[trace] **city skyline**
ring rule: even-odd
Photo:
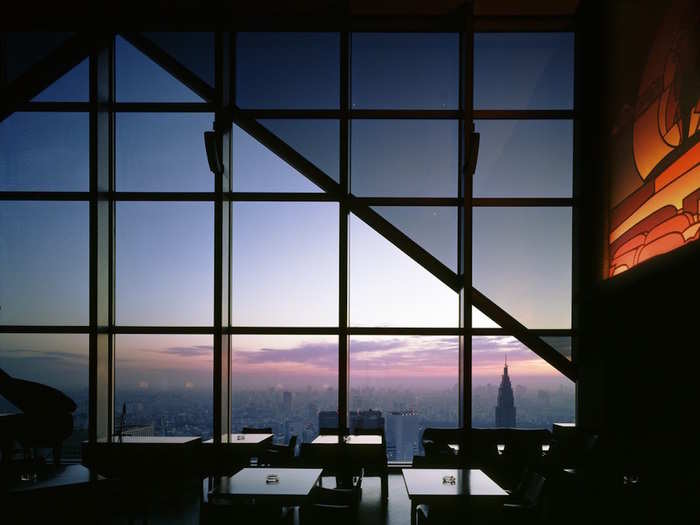
[[[350,340],[350,385],[397,384],[411,378],[416,388],[448,387],[457,383],[458,367],[458,339],[453,336],[352,336]],[[324,386],[337,387],[337,336],[244,336],[232,336],[232,386],[239,384],[245,388],[260,384],[260,379],[274,378],[274,386],[299,388]],[[128,335],[116,335],[115,346],[117,383],[135,387],[164,389],[169,384],[190,389],[210,388],[213,358],[211,336],[181,335]],[[1,334],[0,339],[0,365],[15,375],[29,379],[41,373],[38,379],[50,384],[72,388],[87,383],[87,335]],[[472,380],[474,384],[486,384],[501,373],[504,354],[507,354],[511,370],[516,369],[522,383],[549,386],[571,382],[511,336],[483,336],[472,338]]]

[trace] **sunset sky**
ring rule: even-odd
[[[233,323],[242,326],[337,326],[338,314],[338,203],[235,203],[233,209]],[[213,204],[209,202],[119,202],[116,206],[116,324],[210,326],[213,321]],[[84,202],[0,202],[0,324],[88,325],[88,204]],[[571,210],[567,208],[479,208],[474,210],[473,285],[529,327],[554,329],[571,327]],[[352,327],[458,327],[458,295],[355,216],[349,216],[349,322]],[[457,122],[446,120],[410,121],[358,120],[351,123],[351,191],[358,196],[457,196]],[[457,108],[456,35],[398,38],[384,47],[382,35],[354,35],[352,107]],[[213,178],[206,161],[201,132],[212,128],[213,114],[128,114],[116,116],[116,186],[119,191],[213,191]],[[477,196],[571,196],[571,122],[477,122],[483,140],[474,184]],[[88,191],[88,117],[86,113],[17,113],[0,124],[0,190]],[[236,336],[233,340],[233,385],[295,388],[337,386],[337,336]],[[241,35],[239,70],[241,107],[268,107],[277,84],[288,85],[278,102],[293,107],[338,107],[338,79],[325,67],[337,63],[336,35],[326,34],[301,46],[313,56],[304,63],[316,90],[286,80],[296,58],[290,50],[277,57],[264,53],[274,42]],[[457,337],[355,337],[350,340],[350,386],[402,384],[420,388],[449,388],[457,382]],[[500,93],[505,78],[495,64],[507,54],[495,54],[490,34],[477,37],[475,103],[481,107],[540,107],[543,102],[567,107],[570,40],[508,41],[520,59],[500,65],[507,68],[533,67],[533,83],[520,86],[512,97]],[[212,336],[122,335],[116,337],[116,387],[211,389]],[[87,386],[87,335],[16,335],[0,334],[0,366],[12,374],[64,387]],[[319,192],[319,188],[234,125],[234,191]],[[165,101],[196,102],[202,100],[118,37],[116,91],[118,101]],[[556,384],[568,381],[511,337],[473,339],[473,383],[498,382],[506,352],[514,380]],[[457,271],[457,214],[455,208],[380,208],[376,210],[453,270]],[[287,121],[262,121],[334,179],[338,179],[338,124],[337,120]],[[36,100],[87,100],[87,66],[84,62],[41,95]],[[543,74],[560,78],[543,93]],[[494,326],[484,315],[477,315],[474,326]],[[420,71],[418,83],[393,95]],[[538,52],[550,60],[533,65]],[[376,68],[377,61],[391,64],[390,69]],[[285,59],[289,69],[273,68]]]

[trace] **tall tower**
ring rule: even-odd
[[[495,408],[495,427],[516,427],[516,408],[514,404],[514,397],[510,379],[508,374],[507,355],[505,359],[503,374],[498,391],[497,405]]]

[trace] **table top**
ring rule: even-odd
[[[453,496],[496,497],[507,497],[508,493],[482,471],[477,469],[402,469],[402,471],[409,498]],[[443,483],[443,476],[454,476],[456,484]]]
[[[321,476],[322,469],[318,468],[245,468],[232,476],[219,478],[211,492],[212,496],[229,497],[287,497],[291,496],[298,497],[305,497],[309,495]],[[278,483],[266,483],[266,477],[271,474],[275,474],[280,478]]]
[[[202,442],[199,436],[122,436],[122,440],[120,441],[118,436],[113,436],[111,444],[114,445],[156,445],[160,446],[165,445],[190,445]],[[96,441],[101,444],[108,444],[106,438],[102,438]]]
[[[74,487],[85,485],[91,482],[91,475],[89,469],[79,464],[65,465],[54,468],[51,464],[38,469],[38,478],[34,481],[25,481],[17,480],[12,483],[9,488],[9,492],[16,493],[50,489]],[[105,479],[97,475],[93,480]]]
[[[228,441],[226,441],[225,436],[222,436],[222,445],[241,445],[245,444],[249,445],[254,444],[261,444],[272,439],[275,434],[267,433],[249,433],[245,434],[239,433],[232,433],[228,435]],[[213,443],[213,439],[208,440],[204,443]]]
[[[356,445],[382,445],[382,436],[376,435],[348,435],[346,442],[347,444]],[[339,440],[337,435],[320,435],[312,441],[312,444],[338,444]]]

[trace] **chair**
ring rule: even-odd
[[[461,443],[461,429],[453,428],[431,428],[429,427],[424,429],[421,441],[426,456],[456,456],[455,451],[450,448],[449,444]]]
[[[412,461],[412,468],[455,468],[458,466],[457,462],[458,458],[454,453],[451,455],[434,455],[428,456],[414,455]]]
[[[385,435],[384,428],[377,427],[369,428],[358,427],[354,429],[353,434],[358,435],[377,435],[382,437],[385,442]]]
[[[504,523],[537,523],[542,513],[542,504],[543,496],[546,480],[543,476],[531,470],[526,470],[520,482],[510,496],[509,501],[503,505]]]
[[[253,427],[244,427],[241,431],[242,434],[269,434],[273,433],[271,427],[263,427],[259,428]]]
[[[291,435],[288,445],[271,444],[261,454],[259,461],[259,465],[276,466],[281,467],[286,466],[290,466],[294,463],[297,438],[297,435]]]
[[[362,471],[354,484],[350,487],[327,488],[319,486],[315,487],[312,496],[312,502],[300,508],[300,521],[302,525],[327,523],[346,524],[357,523],[357,515],[361,493]]]
[[[385,503],[388,499],[388,472],[387,443],[385,433],[383,427],[364,428],[359,427],[354,430],[354,435],[370,435],[381,436],[382,440],[382,449],[372,449],[371,455],[366,455],[363,459],[366,465],[365,472],[365,476],[376,476],[380,477],[382,502]]]
[[[336,487],[341,488],[346,488],[353,486],[358,489],[361,489],[362,478],[364,475],[364,469],[357,466],[353,461],[349,451],[349,447],[341,446],[323,445],[308,443],[302,443],[300,449],[300,454],[299,458],[302,465],[309,467],[322,468],[323,472],[322,476],[335,476],[336,480]]]

